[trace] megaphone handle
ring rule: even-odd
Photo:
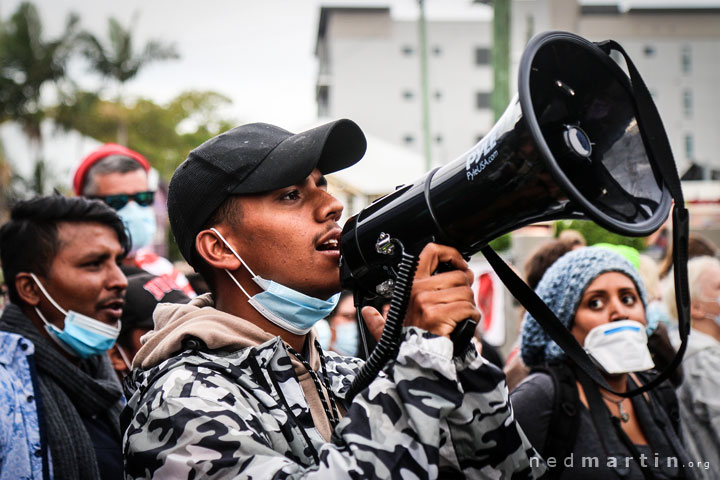
[[[453,356],[458,356],[465,350],[473,337],[476,329],[477,323],[470,318],[468,318],[458,323],[452,333],[450,334],[450,338],[453,342],[454,347],[453,350]]]
[[[458,323],[453,331],[450,335],[450,338],[453,342],[454,347],[453,352],[453,356],[456,356],[462,353],[467,347],[469,343],[474,336],[477,324],[474,320],[468,318]],[[455,270],[455,268],[449,262],[441,262],[438,267],[435,273],[445,272]]]

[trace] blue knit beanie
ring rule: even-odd
[[[557,260],[544,274],[536,289],[538,295],[569,330],[572,326],[573,321],[581,299],[586,289],[592,281],[600,275],[607,272],[619,272],[628,276],[634,283],[640,295],[643,306],[647,307],[647,295],[638,271],[621,255],[608,249],[597,247],[584,247],[567,253]],[[525,313],[521,335],[521,353],[524,363],[530,367],[542,365],[549,362],[562,361],[567,357],[564,352],[530,314]]]

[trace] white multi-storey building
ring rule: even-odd
[[[720,0],[637,1],[597,2],[570,0],[513,0],[511,36],[511,78],[516,78],[520,58],[529,37],[536,33],[548,30],[562,30],[574,32],[592,41],[612,39],[621,44],[637,67],[651,92],[663,120],[679,170],[683,173],[692,167],[692,179],[720,180],[720,51]]]
[[[570,31],[595,41],[611,38],[622,44],[638,67],[655,99],[664,122],[680,170],[685,171],[693,165],[696,177],[720,180],[720,0],[700,0],[654,1],[630,0],[613,2],[594,0],[511,0],[511,91],[516,91],[517,66],[527,40],[535,33],[555,29]],[[418,153],[423,153],[422,103],[417,7],[403,13],[394,7],[326,7],[321,9],[316,52],[319,63],[317,86],[318,114],[322,116],[353,118],[367,132],[393,143],[406,146]],[[428,83],[432,162],[443,164],[461,155],[489,131],[494,122],[490,104],[493,81],[491,58],[492,42],[492,7],[469,0],[426,0]]]
[[[422,108],[418,23],[416,7],[407,16],[389,7],[368,8],[352,7],[321,7],[316,53],[319,63],[317,98],[319,116],[351,117],[367,132],[393,143],[406,146],[418,153],[423,153]],[[492,44],[492,9],[485,5],[473,4],[469,1],[445,0],[441,2],[427,2],[427,44],[430,126],[433,164],[441,164],[450,161],[471,147],[493,126],[493,116],[489,103],[493,82],[490,55]],[[434,7],[441,3],[442,10],[436,13]],[[448,4],[454,4],[457,10],[448,10]]]

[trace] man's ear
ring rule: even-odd
[[[693,302],[691,299],[690,306],[690,315],[691,319],[700,319],[705,318],[705,313],[698,305],[698,304],[697,300]]]
[[[225,269],[233,271],[239,268],[241,263],[219,237],[217,233],[209,229],[199,232],[196,238],[195,246],[198,253],[211,267],[222,270]],[[220,230],[219,226],[217,231],[221,231],[222,236],[227,238],[226,234]]]
[[[22,272],[15,275],[15,288],[21,300],[27,304],[34,307],[39,304],[42,296],[40,289],[36,281],[32,277],[30,273]]]

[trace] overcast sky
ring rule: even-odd
[[[164,103],[185,89],[214,90],[233,98],[233,108],[231,114],[238,122],[265,121],[293,128],[311,121],[315,115],[314,88],[316,65],[313,52],[319,11],[319,0],[130,0],[117,1],[102,0],[35,0],[48,35],[56,35],[71,10],[80,15],[82,26],[101,36],[106,34],[108,17],[113,16],[126,26],[135,18],[134,31],[141,43],[152,37],[176,44],[182,58],[178,61],[159,62],[151,65],[126,86],[130,94],[141,95]],[[17,8],[19,0],[0,0],[0,14],[5,18]],[[97,79],[88,77],[87,69],[75,68],[76,77],[85,76],[86,85],[96,85]]]

